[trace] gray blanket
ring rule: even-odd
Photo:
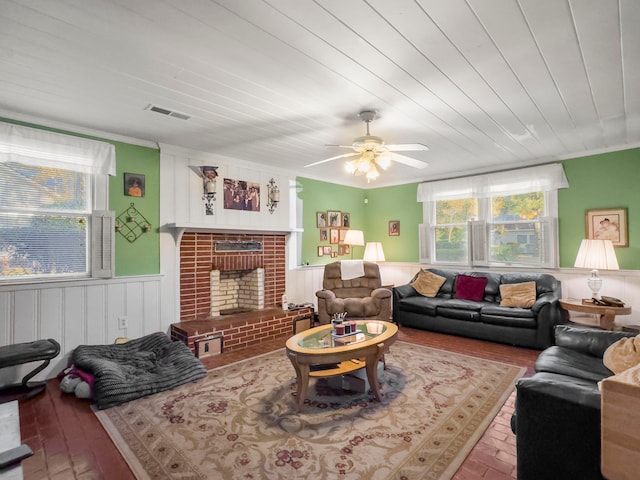
[[[187,346],[180,342],[173,342],[165,333],[157,332],[122,344],[104,345],[79,345],[72,354],[73,364],[78,368],[94,375],[94,399],[98,409],[108,408],[203,378],[206,374],[206,369],[192,353]]]

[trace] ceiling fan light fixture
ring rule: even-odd
[[[355,160],[351,160],[353,161],[349,161],[345,164],[345,168],[349,173],[354,174],[357,170],[357,165]]]
[[[357,169],[358,171],[362,173],[366,173],[370,171],[373,165],[372,164],[370,160],[366,159],[361,159],[358,164]]]
[[[384,170],[385,170],[389,167],[391,163],[391,159],[388,153],[384,153],[379,156],[376,160],[377,165],[379,166]]]
[[[366,173],[366,177],[368,182],[376,179],[381,175],[375,166],[376,165],[372,165],[372,168]]]

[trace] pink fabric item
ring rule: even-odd
[[[69,373],[69,375],[75,375],[79,377],[84,381],[88,383],[89,386],[92,390],[94,382],[94,377],[92,374],[88,373],[76,368],[73,368]]]
[[[485,277],[475,277],[461,274],[457,276],[455,287],[455,299],[463,299],[473,301],[483,301],[484,291],[489,279]]]

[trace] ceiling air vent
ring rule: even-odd
[[[150,104],[144,109],[151,111],[164,115],[174,117],[183,120],[187,120],[191,118],[191,116],[186,114],[174,111],[154,105]]]

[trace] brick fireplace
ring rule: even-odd
[[[171,325],[171,338],[184,342],[193,352],[197,352],[197,342],[219,334],[223,334],[224,350],[232,350],[258,344],[262,341],[291,335],[294,320],[313,316],[313,308],[306,308],[295,311],[282,311],[281,299],[286,287],[286,234],[237,234],[184,232],[180,244],[180,322]],[[220,315],[221,309],[243,307],[248,304],[255,310],[250,312],[226,315]],[[261,243],[260,251],[242,251],[242,245]],[[238,243],[236,251],[221,251],[220,245],[225,243]],[[253,294],[255,286],[262,286],[262,294]],[[254,295],[258,297],[256,302],[246,300]],[[211,301],[218,294],[226,298]]]
[[[207,232],[184,232],[180,245],[180,320],[192,320],[212,317],[211,284],[212,270],[227,274],[231,272],[247,272],[256,269],[263,269],[264,308],[280,306],[281,296],[285,293],[286,283],[286,236],[282,234],[231,234]],[[262,251],[216,251],[216,245],[226,242],[252,243],[262,243]],[[220,309],[212,308],[215,313]]]

